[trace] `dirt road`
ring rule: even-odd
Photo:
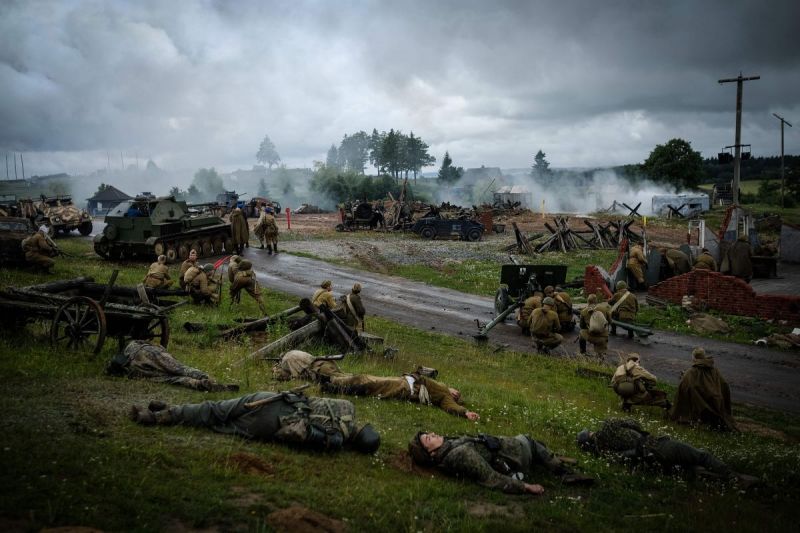
[[[254,264],[263,285],[299,297],[308,297],[323,279],[332,279],[335,295],[347,293],[354,282],[363,284],[362,298],[369,315],[376,315],[421,329],[468,339],[477,331],[475,319],[488,323],[494,316],[492,297],[479,297],[400,278],[332,265],[321,261],[284,254],[269,256],[264,251],[251,248],[247,255]],[[679,381],[680,372],[689,366],[691,348],[701,344],[716,360],[716,364],[730,384],[734,401],[800,414],[800,357],[793,353],[664,332],[654,334],[651,346],[643,346],[620,336],[610,340],[609,350],[635,351],[641,354],[646,367],[665,381],[674,384]],[[489,342],[495,345],[508,345],[509,349],[527,352],[532,351],[530,339],[520,336],[517,326],[509,322],[496,326],[489,335]],[[576,334],[570,334],[563,344],[569,352],[577,352]]]

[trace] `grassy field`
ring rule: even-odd
[[[0,528],[34,530],[55,526],[89,526],[106,530],[156,531],[160,530],[265,531],[275,527],[269,513],[294,505],[305,506],[340,522],[351,531],[439,531],[619,530],[634,527],[672,531],[792,531],[800,498],[800,417],[736,406],[734,414],[754,431],[726,434],[668,424],[657,409],[639,408],[632,414],[654,433],[667,433],[707,449],[737,469],[762,477],[766,484],[745,494],[734,486],[650,472],[629,472],[625,467],[582,454],[574,445],[574,433],[607,417],[618,416],[617,401],[604,379],[576,377],[579,365],[607,371],[590,363],[509,352],[401,326],[370,316],[370,329],[400,351],[391,361],[377,355],[349,356],[340,364],[345,370],[395,376],[422,364],[439,369],[441,380],[462,390],[466,405],[482,415],[476,424],[418,404],[355,398],[359,419],[373,423],[383,436],[382,449],[369,457],[346,451],[337,455],[319,455],[189,428],[137,426],[125,417],[130,405],[158,398],[175,404],[230,397],[230,393],[203,393],[153,383],[108,377],[102,372],[117,343],[109,341],[100,356],[52,349],[47,342],[47,325],[33,323],[23,330],[5,331],[0,339],[3,441],[0,493]],[[507,435],[527,433],[547,443],[555,452],[579,458],[579,469],[598,477],[592,489],[561,487],[555,479],[541,476],[547,491],[543,497],[508,496],[411,466],[405,450],[409,438],[420,428],[447,434],[484,433]],[[185,363],[206,370],[220,381],[240,383],[243,392],[285,389],[296,384],[273,383],[267,364],[236,365],[238,361],[266,339],[245,337],[236,342],[220,342],[208,335],[188,334],[179,326],[185,321],[220,323],[258,314],[254,302],[243,294],[241,307],[228,308],[227,294],[220,309],[184,306],[173,311],[170,351]],[[54,278],[91,275],[104,282],[112,265],[92,256],[87,242],[71,238],[63,247],[79,257],[59,260]],[[113,264],[120,269],[119,283],[134,284],[144,276],[144,264]],[[2,269],[3,284],[27,284],[52,278]],[[281,294],[264,291],[270,313],[295,303]],[[329,354],[334,348],[314,344],[308,351]],[[286,331],[281,325],[268,333],[272,339]]]

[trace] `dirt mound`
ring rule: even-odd
[[[416,468],[411,459],[410,455],[406,451],[400,452],[390,456],[387,461],[390,467],[402,472],[409,473],[414,472]]]
[[[736,417],[736,424],[740,431],[755,434],[762,437],[771,438],[785,442],[792,440],[789,435],[779,430],[776,430],[763,425],[751,419]]]
[[[278,532],[305,533],[317,533],[321,532],[338,533],[346,531],[346,525],[341,521],[329,517],[311,510],[307,508],[295,505],[287,508],[270,513],[266,518],[269,525]]]
[[[256,455],[240,452],[231,456],[230,460],[233,465],[244,473],[265,476],[272,476],[275,471],[274,466]]]

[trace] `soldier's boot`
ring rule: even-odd
[[[273,244],[274,253],[278,254],[278,249],[277,242]]]
[[[629,339],[633,339],[634,338],[634,334],[633,330],[628,330],[627,334],[627,338]]]
[[[272,255],[273,251],[272,246],[273,245],[269,244],[268,243],[267,248],[268,255]]]
[[[235,392],[239,390],[239,386],[235,384],[224,384],[213,382],[209,385],[208,392]]]
[[[550,350],[544,343],[537,341],[535,345],[536,347],[536,351],[541,354],[545,355],[549,355],[550,354]]]
[[[580,338],[582,339],[579,339],[579,351],[581,355],[586,355],[587,344],[585,339]]]
[[[629,403],[624,401],[621,406],[621,410],[624,412],[631,412],[632,404]]]
[[[260,245],[260,249],[262,249],[262,251],[265,247],[263,242],[261,242]]]

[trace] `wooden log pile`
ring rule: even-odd
[[[603,222],[584,219],[584,223],[588,229],[579,231],[570,226],[568,217],[555,217],[552,224],[545,221],[545,226],[550,233],[542,243],[533,243],[545,235],[541,234],[526,236],[520,231],[515,222],[511,223],[516,237],[516,243],[508,246],[506,250],[529,255],[551,251],[566,252],[578,249],[617,249],[624,238],[632,242],[643,243],[643,236],[633,230],[634,219]]]

